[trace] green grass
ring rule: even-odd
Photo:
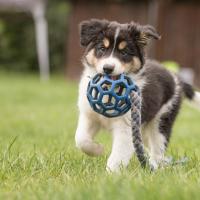
[[[97,158],[92,158],[88,157],[75,148],[74,139],[78,113],[76,103],[78,85],[58,76],[52,78],[51,82],[45,83],[41,83],[36,76],[30,75],[17,75],[4,73],[0,73],[0,199],[97,199],[143,199],[150,199],[154,200],[159,199],[200,199],[200,113],[189,107],[185,104],[176,123],[170,145],[167,154],[172,155],[177,159],[185,155],[189,157],[189,161],[183,165],[171,166],[164,169],[161,169],[154,173],[141,169],[136,158],[133,158],[127,170],[123,170],[121,175],[108,175],[105,171],[106,160],[109,154],[111,147],[111,139],[110,135],[103,132],[98,136],[97,140],[104,144],[106,150],[104,156]]]

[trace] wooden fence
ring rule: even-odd
[[[80,75],[83,68],[80,61],[83,51],[80,47],[79,42],[79,37],[78,24],[83,20],[93,18],[116,20],[123,23],[128,22],[133,20],[142,24],[146,24],[148,23],[154,25],[162,36],[161,40],[153,43],[149,49],[149,56],[161,61],[170,60],[174,60],[184,67],[188,67],[194,69],[195,73],[195,84],[200,86],[200,64],[199,60],[200,54],[200,2],[196,1],[179,1],[181,0],[171,1],[168,0],[164,1],[126,1],[123,3],[113,1],[109,1],[102,3],[101,1],[77,0],[72,2],[72,9],[70,21],[69,32],[67,43],[67,53],[66,72],[68,77],[75,78],[79,78]]]

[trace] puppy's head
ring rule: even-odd
[[[116,22],[110,22],[106,20],[101,20],[94,19],[87,21],[83,21],[80,25],[80,41],[82,46],[85,47],[85,52],[83,58],[83,63],[87,66],[94,68],[97,73],[106,73],[114,76],[123,73],[136,73],[143,67],[145,54],[145,48],[148,43],[149,39],[160,39],[160,37],[156,31],[152,26],[148,25],[142,26],[133,22],[126,24],[120,24]]]

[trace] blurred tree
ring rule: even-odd
[[[33,71],[38,70],[38,66],[37,59],[35,43],[35,32],[32,19],[30,15],[26,14],[18,13],[0,13],[0,69],[8,70]],[[49,35],[50,57],[51,71],[56,71],[60,70],[64,67],[65,57],[65,41],[67,29],[67,19],[70,8],[69,4],[64,0],[57,1],[55,0],[50,0],[48,4],[47,15],[49,26]]]
[[[58,0],[60,1],[54,0],[50,0],[49,3],[47,12],[47,16],[49,23],[49,28],[50,48],[50,61],[52,70],[64,70],[66,50],[66,43],[67,35],[68,29],[67,31],[68,25],[67,27],[68,22],[68,18],[70,10],[70,3],[65,0]]]

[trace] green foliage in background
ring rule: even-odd
[[[186,155],[190,160],[182,165],[169,166],[152,173],[141,168],[135,156],[133,158],[127,170],[124,170],[121,175],[106,173],[105,169],[107,158],[111,150],[111,135],[104,132],[98,135],[97,141],[103,144],[105,148],[105,154],[100,157],[88,157],[79,150],[75,148],[74,136],[76,128],[78,113],[76,102],[77,100],[77,83],[66,81],[57,76],[53,76],[50,82],[45,83],[38,80],[38,76],[29,75],[25,76],[21,75],[0,73],[0,145],[0,199],[5,200],[27,200],[106,200],[195,200],[199,200],[200,194],[200,126],[199,124],[200,112],[188,106],[184,105],[176,122],[167,154],[172,156],[176,159]]]
[[[35,34],[34,23],[32,18],[30,14],[10,12],[12,13],[2,12],[0,14],[0,69],[8,70],[23,71],[38,71],[38,65],[36,49],[35,38]],[[49,0],[47,12],[47,16],[49,27],[49,37],[50,55],[51,71],[60,70],[64,67],[65,57],[65,52],[67,32],[68,17],[70,9],[70,4],[63,0],[55,1],[57,0]]]
[[[66,55],[66,44],[68,24],[69,23],[68,19],[70,10],[70,4],[65,0],[50,0],[49,3],[47,15],[49,23],[49,30],[50,50],[50,58],[51,66],[52,70],[61,69],[65,68],[64,67]]]
[[[176,73],[178,73],[180,69],[180,66],[177,62],[173,61],[165,61],[161,63],[170,71]]]

